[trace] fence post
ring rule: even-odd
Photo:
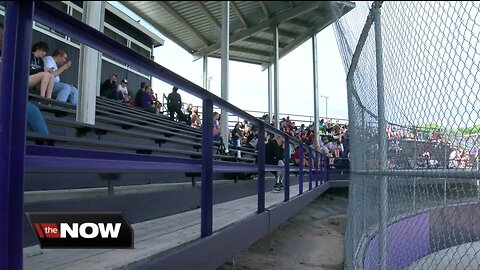
[[[309,190],[313,190],[312,189],[313,173],[312,172],[314,161],[313,155],[313,151],[311,147],[309,147],[309,160],[308,158],[309,166]]]
[[[258,192],[257,201],[257,213],[261,213],[265,211],[265,124],[262,122],[260,122],[258,128],[257,150],[258,168],[258,179],[257,188]]]
[[[290,156],[290,149],[289,151],[290,146],[289,141],[289,137],[285,135],[284,144],[284,192],[284,202],[290,201],[289,200],[289,185],[289,178],[290,170],[289,172]]]
[[[320,162],[319,152],[315,151],[315,187],[318,187],[319,183],[319,160]]]
[[[202,134],[202,158],[201,191],[201,237],[205,237],[211,235],[213,230],[213,164],[213,113],[213,102],[209,99],[203,99],[203,111]]]
[[[24,180],[25,144],[28,70],[29,68],[31,39],[32,33],[34,5],[33,1],[23,2],[8,1],[6,5],[5,20],[5,29],[3,49],[3,66],[0,93],[0,148],[2,152],[0,159],[0,269],[23,269],[23,254]]]
[[[303,144],[301,143],[300,142],[299,149],[300,147],[299,152],[299,171],[298,177],[299,175],[299,195],[303,194],[303,179],[304,171],[303,173],[304,165],[304,153]]]
[[[385,108],[383,73],[383,55],[381,29],[381,2],[377,1],[373,4],[374,27],[375,33],[376,65],[377,73],[376,75],[377,85],[378,120],[379,143],[380,172],[386,171],[387,155],[386,129]],[[388,177],[384,176],[380,176],[380,233],[380,269],[387,269],[387,257],[388,248],[387,244],[388,202]]]

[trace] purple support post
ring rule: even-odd
[[[312,186],[313,176],[312,169],[314,162],[313,152],[312,148],[309,147],[309,160],[308,158],[309,164],[309,190],[312,190]]]
[[[258,178],[257,189],[258,193],[257,202],[257,213],[261,213],[265,211],[265,128],[264,123],[260,122],[258,129],[257,151],[258,167]]]
[[[209,99],[204,99],[203,102],[202,139],[202,151],[201,194],[201,237],[205,237],[211,235],[213,231],[213,179],[212,181],[213,173],[213,102]]]
[[[326,179],[325,177],[327,183],[329,180],[329,166],[327,160],[325,162],[325,167]]]
[[[319,183],[319,160],[320,162],[319,156],[319,152],[315,152],[315,187],[318,187]]]
[[[284,146],[284,194],[284,202],[290,201],[289,200],[289,186],[290,188],[289,181],[289,173],[290,155],[289,146],[290,148],[289,141],[289,137],[285,135]]]
[[[324,156],[322,156],[321,167],[322,165],[321,176],[322,176],[321,179],[322,180],[321,182],[322,184],[328,182],[328,178],[329,162],[328,157]]]
[[[9,1],[6,6],[3,44],[2,67],[1,76],[2,76],[0,94],[0,186],[0,269],[23,269],[23,216],[24,168],[25,146],[26,114],[26,109],[31,40],[33,21],[33,9],[34,5],[32,1],[24,2]]]
[[[303,144],[300,144],[299,146],[300,150],[299,157],[299,195],[303,194],[303,179],[304,157],[304,153]]]

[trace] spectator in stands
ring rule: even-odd
[[[449,158],[449,168],[457,168],[459,166],[460,156],[461,155],[460,148],[454,148],[452,152],[450,153]]]
[[[72,63],[71,61],[67,61],[67,54],[65,50],[61,48],[57,48],[53,53],[52,56],[44,56],[43,60],[45,64],[45,68],[51,70],[54,77],[53,93],[58,101],[67,102],[67,101],[75,106],[77,104],[78,96],[78,89],[71,85],[64,83],[60,82],[60,75],[66,70],[71,67]]]
[[[52,71],[45,68],[43,58],[45,56],[49,49],[48,45],[44,42],[41,41],[36,43],[32,47],[32,53],[30,65],[30,74],[28,82],[28,87],[39,90],[41,97],[51,98],[54,85],[54,77],[51,73]]]
[[[283,136],[279,135],[275,135],[275,139],[270,140],[266,145],[265,150],[265,164],[273,165],[284,166],[284,152],[283,150],[284,140]],[[279,192],[284,189],[283,180],[284,175],[283,168],[282,168],[275,172],[274,173],[276,180],[275,184],[272,192]]]
[[[220,141],[220,135],[221,131],[220,124],[220,114],[217,112],[213,112],[213,140],[216,141]]]
[[[147,87],[147,82],[141,82],[140,87],[141,88],[137,90],[134,101],[134,105],[137,106],[141,106],[139,105],[140,103],[140,98],[142,94],[142,91],[145,91],[146,85]]]
[[[300,162],[300,146],[297,145],[295,148],[295,150],[293,156],[294,165],[299,166]],[[303,161],[303,166],[308,166],[308,162],[304,150]]]
[[[201,120],[198,113],[198,107],[193,107],[192,111],[191,120],[191,126],[193,127],[197,127],[201,126]]]
[[[118,94],[117,96],[117,75],[113,74],[110,74],[108,79],[103,82],[100,89],[100,95],[109,99],[121,100],[120,99]]]
[[[190,102],[187,106],[184,114],[187,122],[191,123],[192,122],[191,118],[193,111],[193,104],[191,103]]]
[[[38,107],[29,101],[27,101],[26,107],[26,113],[27,129],[34,132],[45,134],[49,134],[49,132],[43,116],[41,112],[38,108]],[[0,62],[1,64],[1,49],[3,45],[3,25],[0,21]],[[2,66],[0,63],[0,71],[1,71]]]
[[[146,82],[142,82],[141,85],[141,89],[138,90],[135,101],[135,106],[139,107],[147,111],[157,114],[159,114],[159,112],[153,103],[153,100],[151,96],[150,91],[151,87],[146,84]]]
[[[250,131],[246,139],[246,143],[245,143],[247,147],[251,147],[255,149],[256,149],[258,141],[258,128],[254,126],[253,126]]]
[[[327,146],[331,145],[328,138],[326,138],[323,140],[323,144],[319,145],[319,149],[317,150],[321,153],[320,154],[324,155],[329,158],[329,165],[334,165],[335,158],[334,160],[334,158],[331,149]]]
[[[158,112],[162,111],[161,110],[162,104],[158,99],[158,97],[157,93],[155,93],[151,87],[147,87],[147,91],[150,95],[152,99],[154,107],[155,107]]]
[[[174,86],[171,93],[168,95],[167,99],[168,99],[167,103],[167,107],[169,112],[170,118],[170,120],[174,121],[175,119],[175,112],[177,115],[177,117],[179,121],[181,121],[185,122],[189,125],[191,124],[189,123],[188,123],[186,118],[181,109],[182,105],[182,100],[180,94],[176,91],[178,91],[178,88]]]
[[[131,97],[129,94],[127,84],[128,86],[128,81],[126,78],[121,81],[122,82],[118,85],[117,90],[117,91],[120,96],[125,103],[130,103],[131,101]]]
[[[231,133],[232,140],[232,144],[235,146],[241,146],[243,137],[243,132],[240,128],[240,122],[236,123],[234,128]]]
[[[43,116],[41,112],[37,106],[30,102],[27,102],[27,126],[29,130],[35,132],[45,134],[49,134],[49,132]]]

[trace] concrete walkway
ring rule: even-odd
[[[279,227],[274,231],[258,241],[248,249],[222,265],[218,270],[239,270],[248,269],[277,270],[294,270],[344,269],[344,251],[343,247],[345,227],[345,218],[348,202],[348,188],[329,189],[297,214]]]

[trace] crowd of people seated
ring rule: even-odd
[[[32,53],[30,67],[29,88],[37,90],[42,97],[51,98],[53,94],[59,101],[68,102],[75,105],[78,99],[78,88],[61,82],[60,75],[72,66],[72,62],[68,60],[67,52],[61,48],[57,48],[51,55],[47,55],[49,48],[45,42],[39,41],[32,46]],[[322,118],[319,123],[319,130],[322,137],[318,143],[314,142],[313,124],[307,127],[303,124],[298,128],[288,116],[280,122],[281,128],[284,132],[299,139],[308,145],[313,145],[324,154],[332,159],[331,164],[335,158],[344,157],[345,153],[341,141],[348,129],[348,125],[339,125],[338,121],[334,124],[328,119],[326,123]],[[106,98],[141,108],[146,111],[156,114],[163,114],[162,105],[157,96],[147,82],[142,82],[134,98],[130,95],[127,78],[123,78],[117,85],[118,76],[112,73],[100,86],[100,95]],[[202,122],[198,112],[198,107],[189,104],[182,112],[182,99],[175,85],[167,98],[167,107],[170,120],[182,122],[193,127],[200,127]],[[236,124],[234,128],[230,133],[229,144],[236,146],[247,146],[255,149],[258,142],[258,129],[250,124],[246,120]],[[214,112],[213,136],[215,141],[220,141],[220,113]],[[292,160],[296,165],[300,159],[296,150],[292,148]],[[41,128],[35,128],[47,134],[49,130],[40,123]],[[266,143],[273,138],[273,134],[266,133]],[[37,110],[31,109],[32,115]]]
[[[389,152],[394,161],[401,160],[408,160],[411,155],[415,161],[413,165],[403,162],[403,167],[397,164],[391,165],[395,168],[411,168],[409,167],[432,169],[440,168],[459,169],[478,169],[478,135],[471,136],[467,135],[460,138],[452,138],[446,134],[442,134],[439,129],[435,128],[407,127],[398,125],[388,124],[386,128],[387,139],[389,140]],[[412,149],[408,149],[413,142],[415,145],[414,156],[412,156]]]

